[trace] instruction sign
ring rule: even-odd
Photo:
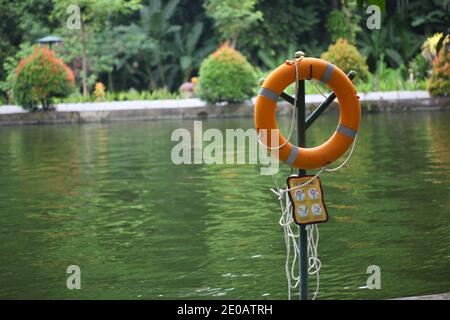
[[[295,188],[289,191],[289,196],[293,206],[294,220],[298,225],[305,225],[325,222],[328,220],[328,216],[323,196],[323,191],[319,177],[316,178],[308,183],[307,182],[315,176],[308,176],[302,177],[292,176],[287,179],[288,189]]]

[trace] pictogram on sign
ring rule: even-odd
[[[323,192],[321,185],[320,178],[318,177],[308,183],[307,183],[313,176],[303,176],[305,177],[290,176],[287,181],[289,191],[289,197],[293,206],[294,221],[300,225],[312,224],[325,222],[329,219],[324,201]]]

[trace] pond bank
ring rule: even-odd
[[[421,296],[408,297],[395,299],[396,300],[450,300],[450,293],[444,293],[440,294],[437,294]]]
[[[86,103],[73,103],[59,104],[55,106],[56,111],[30,113],[17,106],[0,106],[0,125],[68,123],[109,122],[120,121],[149,120],[190,119],[252,117],[254,98],[251,103],[219,105],[209,105],[198,99],[181,99],[177,100],[125,101]],[[395,91],[391,92],[375,92],[359,94],[363,112],[401,112],[408,111],[441,110],[450,108],[450,97],[440,98],[433,98],[425,91]],[[306,95],[307,112],[312,111],[324,98],[320,95]],[[290,105],[284,102],[279,102],[278,115],[288,115],[291,109]],[[328,112],[337,111],[335,102]]]

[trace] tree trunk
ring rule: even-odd
[[[187,69],[189,70],[185,70],[184,75],[184,82],[190,82],[191,80],[192,68]]]
[[[230,45],[231,48],[236,49],[238,38],[239,34],[236,32],[237,33],[233,34]]]
[[[88,96],[87,79],[87,55],[85,33],[84,25],[82,22],[81,27],[81,35],[82,55],[82,84],[83,96],[86,97]]]
[[[163,71],[162,64],[159,56],[158,58],[158,62],[157,67],[160,78],[162,82],[162,86],[165,88],[167,88],[167,86],[164,72]]]
[[[108,89],[111,93],[112,92],[114,91],[114,87],[113,80],[112,71],[111,71],[109,72],[108,73],[108,86],[107,91]]]
[[[332,0],[332,8],[334,9],[338,9],[339,7],[339,0]]]
[[[349,35],[349,39],[348,37],[349,42],[353,43],[354,42],[354,38],[353,33],[351,19],[351,14],[350,9],[344,6],[343,5],[342,9],[344,13],[344,19],[347,31]]]
[[[156,85],[152,76],[152,73],[151,68],[148,64],[147,62],[144,62],[146,72],[148,79],[148,87],[150,91],[154,91],[156,89]]]

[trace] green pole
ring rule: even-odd
[[[308,269],[307,246],[308,247],[306,225],[299,225],[299,241],[298,245],[299,249],[299,269],[300,275],[299,296],[300,300],[308,300]],[[305,119],[305,80],[297,81],[296,103],[295,107],[297,108],[297,145],[300,147],[306,147],[306,139],[305,134],[306,130]],[[298,176],[302,177],[306,175],[306,170],[302,169],[298,169]]]
[[[297,109],[297,145],[300,147],[306,147],[306,130],[333,101],[336,97],[334,93],[329,94],[325,101],[320,104],[311,114],[306,120],[305,93],[305,80],[298,80],[297,84],[296,100],[292,97],[284,92],[281,93],[280,97],[289,103],[294,104]],[[299,234],[298,246],[299,250],[299,274],[300,278],[299,293],[299,300],[308,300],[308,260],[307,253],[308,247],[306,226],[303,225],[298,226]],[[298,177],[303,177],[307,175],[306,169],[298,169]],[[351,81],[356,77],[356,72],[352,70],[347,75]],[[301,50],[296,53],[296,58],[298,58],[305,55]],[[311,73],[310,77],[312,77],[312,66],[311,69]]]

